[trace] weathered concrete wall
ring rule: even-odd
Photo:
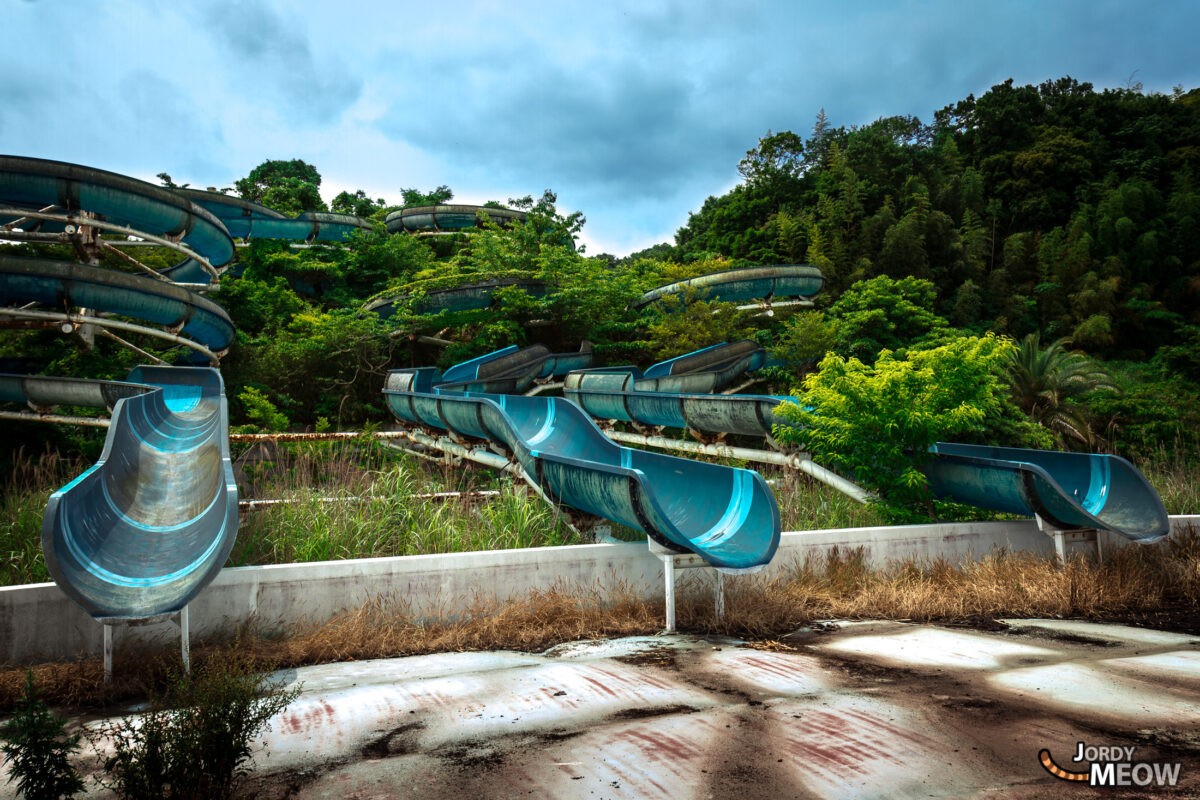
[[[266,628],[289,628],[308,621],[319,622],[355,608],[375,597],[405,602],[414,613],[435,616],[457,613],[475,596],[508,597],[559,583],[610,585],[619,580],[651,597],[662,593],[662,563],[643,544],[599,544],[591,545],[234,568],[228,568],[189,606],[193,639],[229,633],[250,620]],[[834,546],[860,548],[873,566],[908,558],[974,558],[1000,547],[1013,551],[1053,552],[1052,542],[1030,521],[1019,521],[883,527],[784,533],[778,554],[766,572],[784,569],[811,554],[817,555]],[[102,628],[51,583],[0,588],[0,663],[24,664],[102,654]],[[168,644],[177,640],[176,628],[170,622],[150,626],[119,628],[115,636],[117,651],[135,644]],[[1172,518],[1173,531],[1190,524],[1200,529],[1200,515]],[[1104,548],[1124,544],[1117,536],[1102,536]]]

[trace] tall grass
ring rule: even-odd
[[[1139,461],[1138,467],[1159,493],[1169,514],[1200,514],[1200,441],[1184,442],[1178,440],[1173,448],[1162,447],[1150,457]]]
[[[412,458],[368,439],[353,441],[249,448],[235,454],[235,469],[242,499],[288,499],[292,502],[245,514],[228,565],[235,566],[574,544],[581,540],[555,511],[519,481],[466,463],[450,466]],[[88,464],[49,451],[35,455],[19,454],[0,494],[0,586],[50,580],[39,545],[42,514],[50,493],[81,473]],[[880,508],[860,504],[809,477],[769,466],[761,471],[773,480],[783,531],[888,525],[893,522]],[[1139,466],[1160,493],[1170,514],[1200,513],[1200,465],[1187,447],[1163,451]],[[469,493],[488,488],[501,492],[478,503],[478,498],[420,499],[417,495],[446,491]],[[634,540],[645,536],[612,526],[619,538]]]
[[[51,493],[84,471],[87,466],[81,459],[64,457],[54,450],[48,449],[35,455],[26,453],[22,450],[14,454],[12,471],[9,475],[0,477],[2,489],[0,496],[0,586],[50,581],[50,577],[42,555],[40,535],[45,506]]]

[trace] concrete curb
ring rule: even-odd
[[[355,609],[374,597],[403,602],[415,613],[439,616],[460,612],[472,598],[483,596],[503,599],[562,583],[584,585],[623,583],[647,597],[662,596],[662,564],[642,543],[586,545],[232,568],[226,568],[189,607],[193,639],[226,634],[252,619],[264,629],[284,630],[309,622],[321,622]],[[1032,520],[857,528],[784,533],[777,556],[762,574],[770,575],[832,547],[861,548],[872,567],[907,558],[971,559],[1002,547],[1011,551],[1054,552],[1050,538],[1040,532]],[[18,665],[102,654],[104,629],[52,583],[0,587],[0,663]],[[118,651],[136,645],[171,645],[177,642],[177,629],[170,623],[118,629],[115,639]],[[1173,533],[1191,524],[1200,530],[1200,515],[1172,516]],[[1102,548],[1129,544],[1115,535],[1101,534]]]

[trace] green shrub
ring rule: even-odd
[[[96,739],[107,738],[115,751],[103,764],[109,778],[102,783],[122,798],[174,800],[231,797],[252,759],[251,744],[272,718],[298,697],[299,689],[284,691],[280,685],[268,683],[249,660],[232,654],[176,679],[164,694],[152,695],[150,710],[137,717],[125,717],[102,728]]]
[[[804,382],[804,389],[793,403],[784,403],[777,412],[795,425],[776,427],[776,438],[804,446],[821,464],[852,474],[894,504],[912,509],[922,504],[932,516],[927,480],[919,468],[931,445],[940,440],[982,432],[987,418],[999,412],[1006,401],[999,368],[1013,348],[1012,342],[990,335],[983,337],[960,337],[940,347],[909,353],[906,359],[896,359],[889,350],[882,351],[873,367],[831,353]]]
[[[16,783],[18,792],[30,800],[55,800],[73,797],[84,789],[83,782],[69,761],[70,755],[79,749],[80,734],[66,735],[63,720],[52,713],[37,694],[32,671],[28,671],[26,681],[25,695],[18,701],[16,714],[0,730],[0,736],[5,742],[1,749],[5,763],[11,764],[9,780]]]

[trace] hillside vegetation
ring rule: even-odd
[[[836,127],[820,113],[810,135],[768,131],[737,165],[744,181],[723,196],[709,197],[671,241],[624,258],[588,255],[574,247],[584,216],[559,213],[554,192],[507,201],[528,218],[504,229],[482,219],[476,233],[425,238],[386,232],[381,221],[394,208],[450,201],[451,189],[402,189],[399,205],[344,191],[325,206],[318,169],[301,161],[266,161],[228,191],[283,211],[329,210],[369,217],[379,224],[346,243],[294,250],[286,242],[258,241],[239,252],[240,276],[226,275],[212,298],[230,311],[238,336],[222,366],[235,424],[249,428],[357,428],[390,420],[379,393],[388,368],[453,363],[505,345],[543,342],[556,351],[575,350],[583,338],[594,342],[600,363],[648,363],[719,342],[748,336],[768,348],[788,366],[767,370],[769,392],[798,391],[817,417],[796,413],[810,428],[786,435],[847,470],[875,464],[874,485],[901,502],[918,501],[921,483],[904,465],[909,452],[941,437],[1012,445],[1107,450],[1139,459],[1189,460],[1198,448],[1200,364],[1200,89],[1163,95],[1133,89],[1101,90],[1064,77],[1035,87],[1005,83],[932,113],[932,123],[892,116],[861,127]],[[765,316],[688,298],[632,309],[642,292],[668,282],[721,270],[774,263],[811,263],[822,268],[826,283],[816,309]],[[0,357],[19,357],[46,374],[119,377],[144,358],[101,338],[90,353],[52,331],[0,330]],[[498,277],[544,280],[545,293],[503,288],[490,309],[452,313],[422,312],[421,300],[433,290]],[[93,432],[15,424],[13,444],[39,449],[45,441],[94,453],[101,438]],[[361,309],[379,296],[396,299],[387,320]],[[12,250],[72,259],[69,249],[28,244]],[[166,267],[169,254],[140,251],[146,262]],[[139,345],[170,360],[180,355],[139,339]]]

